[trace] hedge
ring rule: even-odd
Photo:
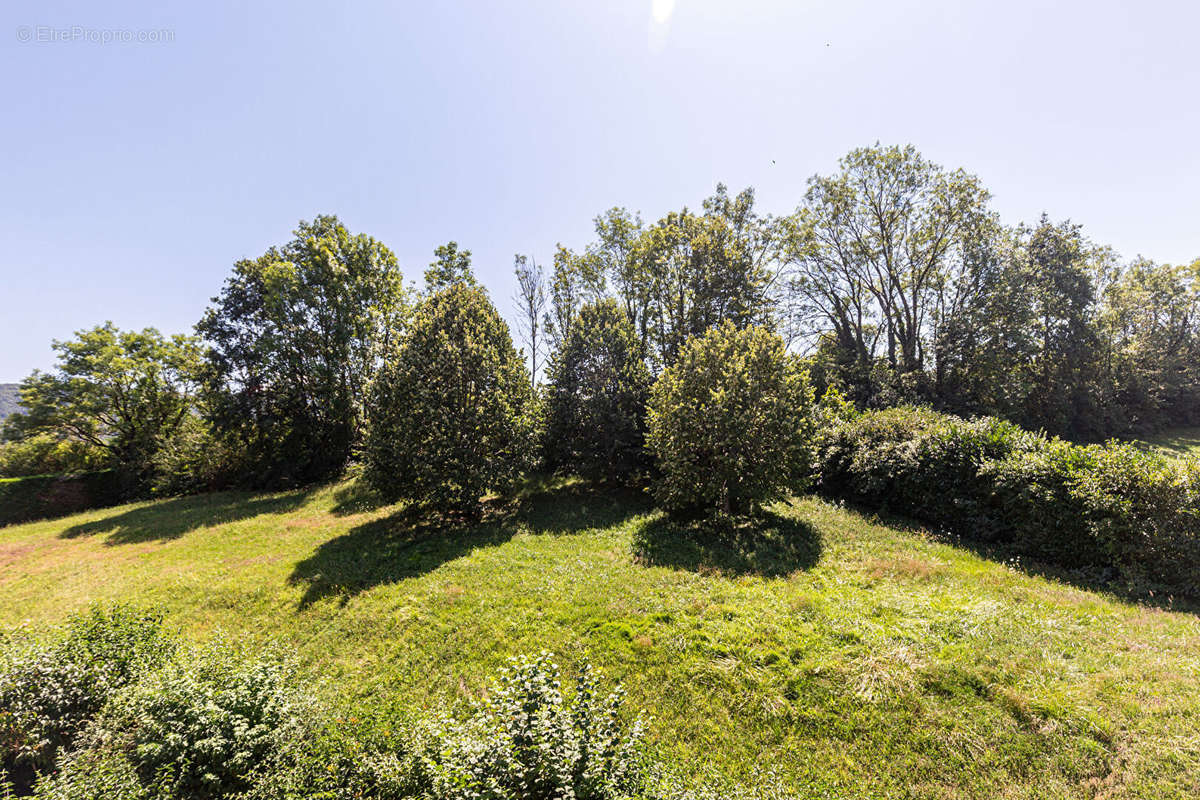
[[[65,515],[88,509],[114,505],[124,501],[126,485],[116,470],[103,470],[69,475],[55,475],[5,479],[0,479],[0,526],[45,518]]]
[[[1082,446],[1029,432],[993,417],[968,420],[915,408],[896,408],[862,414],[824,429],[818,440],[819,491],[880,509],[892,510],[973,541],[1003,546],[1016,554],[1066,568],[1092,570],[1142,589],[1200,597],[1200,462],[1169,459],[1125,443]]]

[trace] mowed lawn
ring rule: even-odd
[[[1180,457],[1184,456],[1195,457],[1200,457],[1200,427],[1184,427],[1171,429],[1159,434],[1148,437],[1142,441],[1152,449],[1165,455]]]
[[[1180,798],[1200,795],[1200,623],[1193,613],[1136,606],[939,543],[918,529],[889,526],[812,497],[781,505],[760,527],[740,531],[738,544],[720,547],[667,521],[640,496],[596,492],[577,484],[543,490],[490,513],[474,527],[425,521],[396,507],[375,507],[347,484],[274,495],[223,494],[146,503],[0,529],[0,629],[57,621],[95,601],[127,601],[166,608],[169,621],[197,640],[217,635],[288,642],[321,693],[350,714],[368,716],[466,707],[510,654],[550,650],[567,669],[585,655],[627,689],[629,706],[646,714],[652,746],[672,767],[692,776],[708,771],[750,782],[757,768],[774,772],[802,796],[865,798]]]

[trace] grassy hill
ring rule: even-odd
[[[804,796],[868,798],[1043,798],[1194,797],[1200,789],[1200,624],[1192,613],[1143,607],[1025,572],[935,540],[919,529],[885,524],[811,497],[780,506],[762,527],[744,530],[737,547],[718,546],[667,521],[638,497],[596,493],[576,483],[532,493],[471,527],[420,519],[396,507],[377,507],[351,484],[273,495],[221,494],[132,505],[0,529],[0,629],[55,620],[98,599],[160,605],[186,635],[286,639],[326,696],[365,716],[466,704],[510,654],[549,650],[566,666],[583,654],[628,688],[630,705],[649,714],[651,739],[662,757],[689,774],[709,769],[747,781],[756,768],[772,769]]]
[[[1169,456],[1183,456],[1200,457],[1200,427],[1185,427],[1183,428],[1174,428],[1157,435],[1152,436],[1142,440],[1150,449],[1155,450]]]

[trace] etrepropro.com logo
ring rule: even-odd
[[[77,43],[96,44],[151,44],[172,43],[175,39],[175,30],[169,29],[99,28],[80,25],[61,26],[39,25],[17,26],[16,31],[16,38],[19,43],[46,44]]]

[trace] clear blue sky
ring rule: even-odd
[[[396,251],[408,277],[419,278],[436,245],[452,238],[474,251],[476,269],[505,313],[510,313],[512,255],[524,251],[548,263],[556,242],[582,247],[596,213],[619,203],[653,218],[708,195],[717,183],[756,187],[763,211],[793,210],[811,173],[832,171],[845,150],[874,142],[912,143],[933,160],[979,174],[1006,222],[1071,217],[1096,241],[1165,262],[1200,257],[1200,60],[1196,55],[1200,10],[1195,2],[1016,2],[619,0],[500,2],[57,3],[8,0],[0,12],[0,82],[4,94],[0,142],[0,382],[52,365],[49,341],[108,319],[123,326],[188,332],[235,262],[286,240],[298,220],[330,211]],[[165,42],[38,41],[39,27],[72,28],[94,37],[105,31],[171,31]]]

